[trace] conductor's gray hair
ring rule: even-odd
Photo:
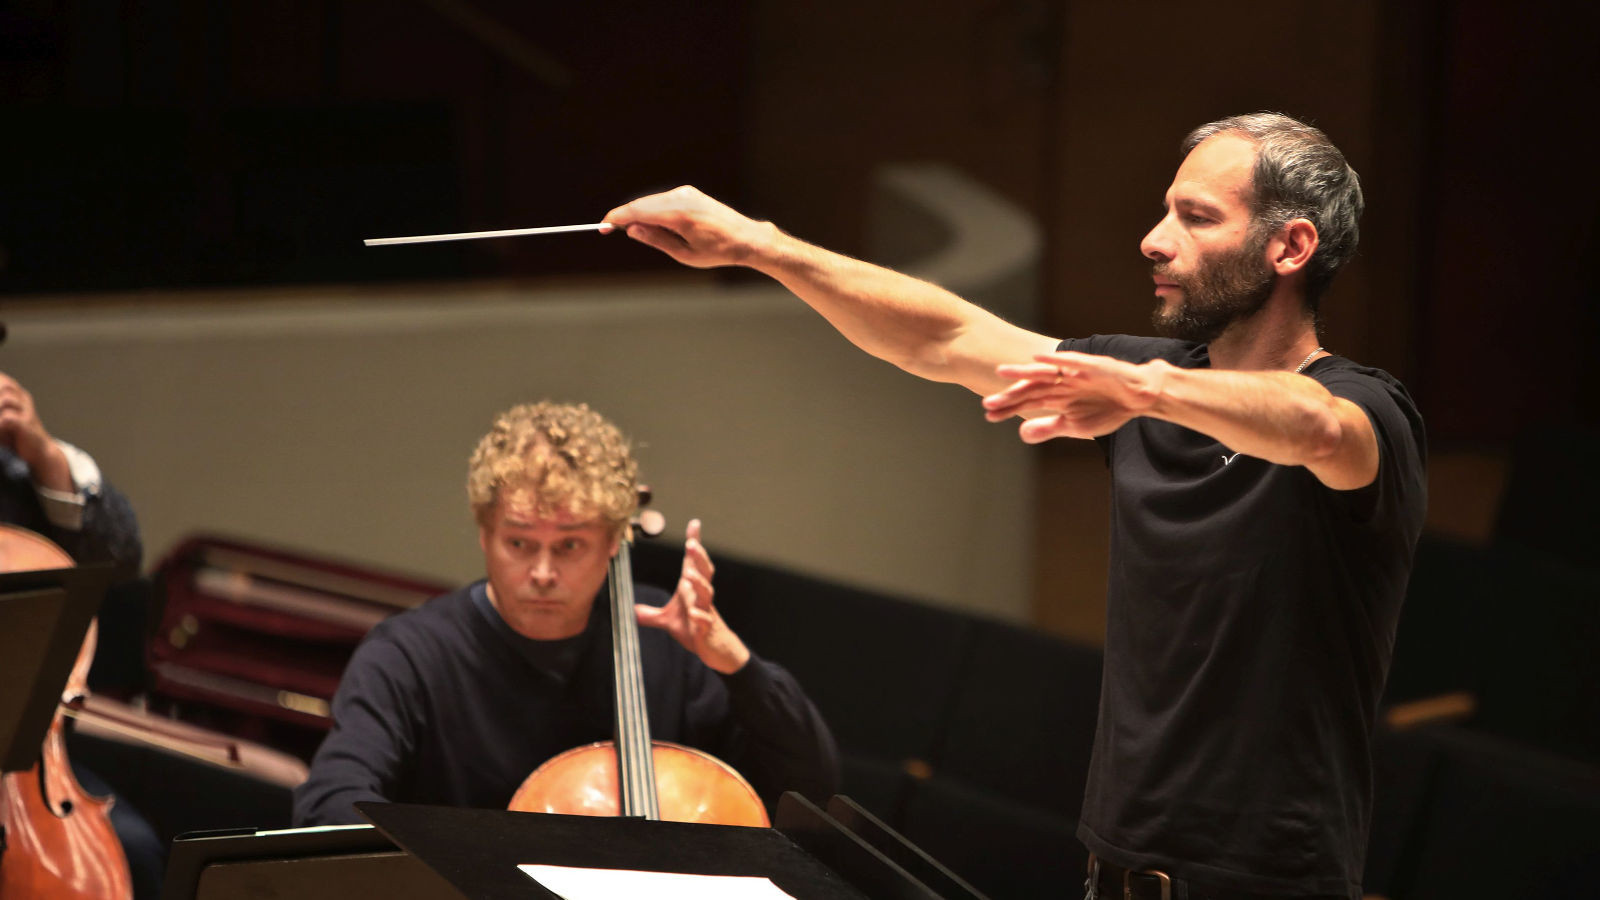
[[[1365,205],[1358,175],[1321,130],[1277,112],[1260,112],[1221,119],[1195,128],[1181,142],[1184,157],[1207,138],[1220,134],[1235,134],[1253,142],[1257,149],[1253,170],[1251,209],[1256,230],[1273,231],[1295,218],[1308,219],[1317,230],[1319,245],[1307,266],[1306,303],[1315,315],[1321,298],[1338,270],[1354,256],[1359,240],[1359,221]]]

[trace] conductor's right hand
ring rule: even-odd
[[[626,232],[629,237],[662,251],[681,263],[699,268],[747,264],[756,253],[757,246],[777,231],[774,225],[750,219],[691,186],[683,186],[673,190],[640,198],[608,212],[602,221]]]

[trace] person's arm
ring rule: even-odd
[[[63,492],[36,484],[43,512],[50,525],[49,536],[64,548],[79,563],[114,562],[137,568],[142,558],[142,544],[136,516],[126,496],[103,477],[93,458],[83,451],[58,439],[54,443],[64,451],[70,461],[72,492]]]
[[[602,220],[682,263],[699,268],[742,265],[772,277],[814,309],[856,346],[917,376],[936,381],[958,383],[982,395],[1005,385],[995,374],[995,366],[1054,348],[1056,341],[1014,325],[934,284],[811,245],[779,230],[772,223],[753,220],[688,186],[636,200],[610,211]]]
[[[1107,434],[1138,415],[1162,419],[1208,435],[1235,452],[1279,464],[1305,466],[1321,483],[1339,491],[1369,486],[1378,474],[1379,454],[1376,436],[1367,414],[1353,402],[1336,396],[1310,377],[1290,372],[1184,369],[1159,360],[1138,365],[1102,356],[1071,352],[1036,354],[1033,363],[1002,365],[997,373],[1012,382],[1010,387],[984,398],[987,418],[997,422],[1026,410],[1033,414],[1019,429],[1024,440],[1033,444],[1057,437],[1088,438]]]
[[[53,437],[44,426],[30,392],[10,376],[0,372],[0,446],[8,449],[27,467],[46,524],[45,533],[80,563],[114,562],[137,566],[143,554],[136,518],[125,496],[103,480],[99,467],[88,453]]]
[[[12,377],[0,371],[0,445],[8,448],[29,467],[34,481],[39,488],[66,494],[75,493],[76,488],[67,451],[55,442],[44,426],[37,412],[31,393]]]
[[[830,728],[794,677],[782,666],[753,655],[746,666],[735,674],[720,677],[727,692],[730,726],[725,741],[730,745],[728,762],[744,775],[771,808],[784,791],[795,791],[819,803],[838,792],[840,780],[839,752]]]
[[[136,516],[127,497],[109,482],[101,480],[98,490],[84,494],[81,524],[76,536],[70,539],[78,548],[72,555],[81,562],[108,561],[138,567],[142,559],[142,542]]]
[[[293,822],[297,826],[344,824],[360,824],[365,821],[352,806],[359,801],[387,801],[408,770],[414,753],[417,718],[421,713],[420,693],[409,684],[413,669],[397,646],[387,641],[369,639],[359,646],[342,675],[332,706],[334,726],[315,754],[307,780],[293,791]]]

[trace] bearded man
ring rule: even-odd
[[[1088,895],[1176,898],[1359,897],[1371,808],[1371,735],[1426,498],[1422,421],[1403,386],[1388,374],[1325,351],[1317,337],[1319,300],[1356,247],[1363,200],[1357,175],[1321,131],[1279,113],[1257,113],[1203,124],[1184,139],[1182,163],[1165,197],[1166,213],[1140,245],[1153,264],[1158,337],[1100,336],[1060,341],[1015,326],[931,284],[803,243],[686,187],[627,203],[604,217],[610,225],[690,266],[747,265],[781,282],[862,349],[923,378],[962,384],[980,395],[989,421],[1022,415],[1021,437],[1030,444],[1060,437],[1095,439],[1107,455],[1113,487],[1107,633],[1100,714],[1078,835],[1092,853]]]

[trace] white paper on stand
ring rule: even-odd
[[[626,898],[650,898],[654,900],[765,900],[796,900],[792,895],[780,889],[767,878],[754,876],[719,876],[526,864],[518,867],[540,884],[568,900],[622,900]]]

